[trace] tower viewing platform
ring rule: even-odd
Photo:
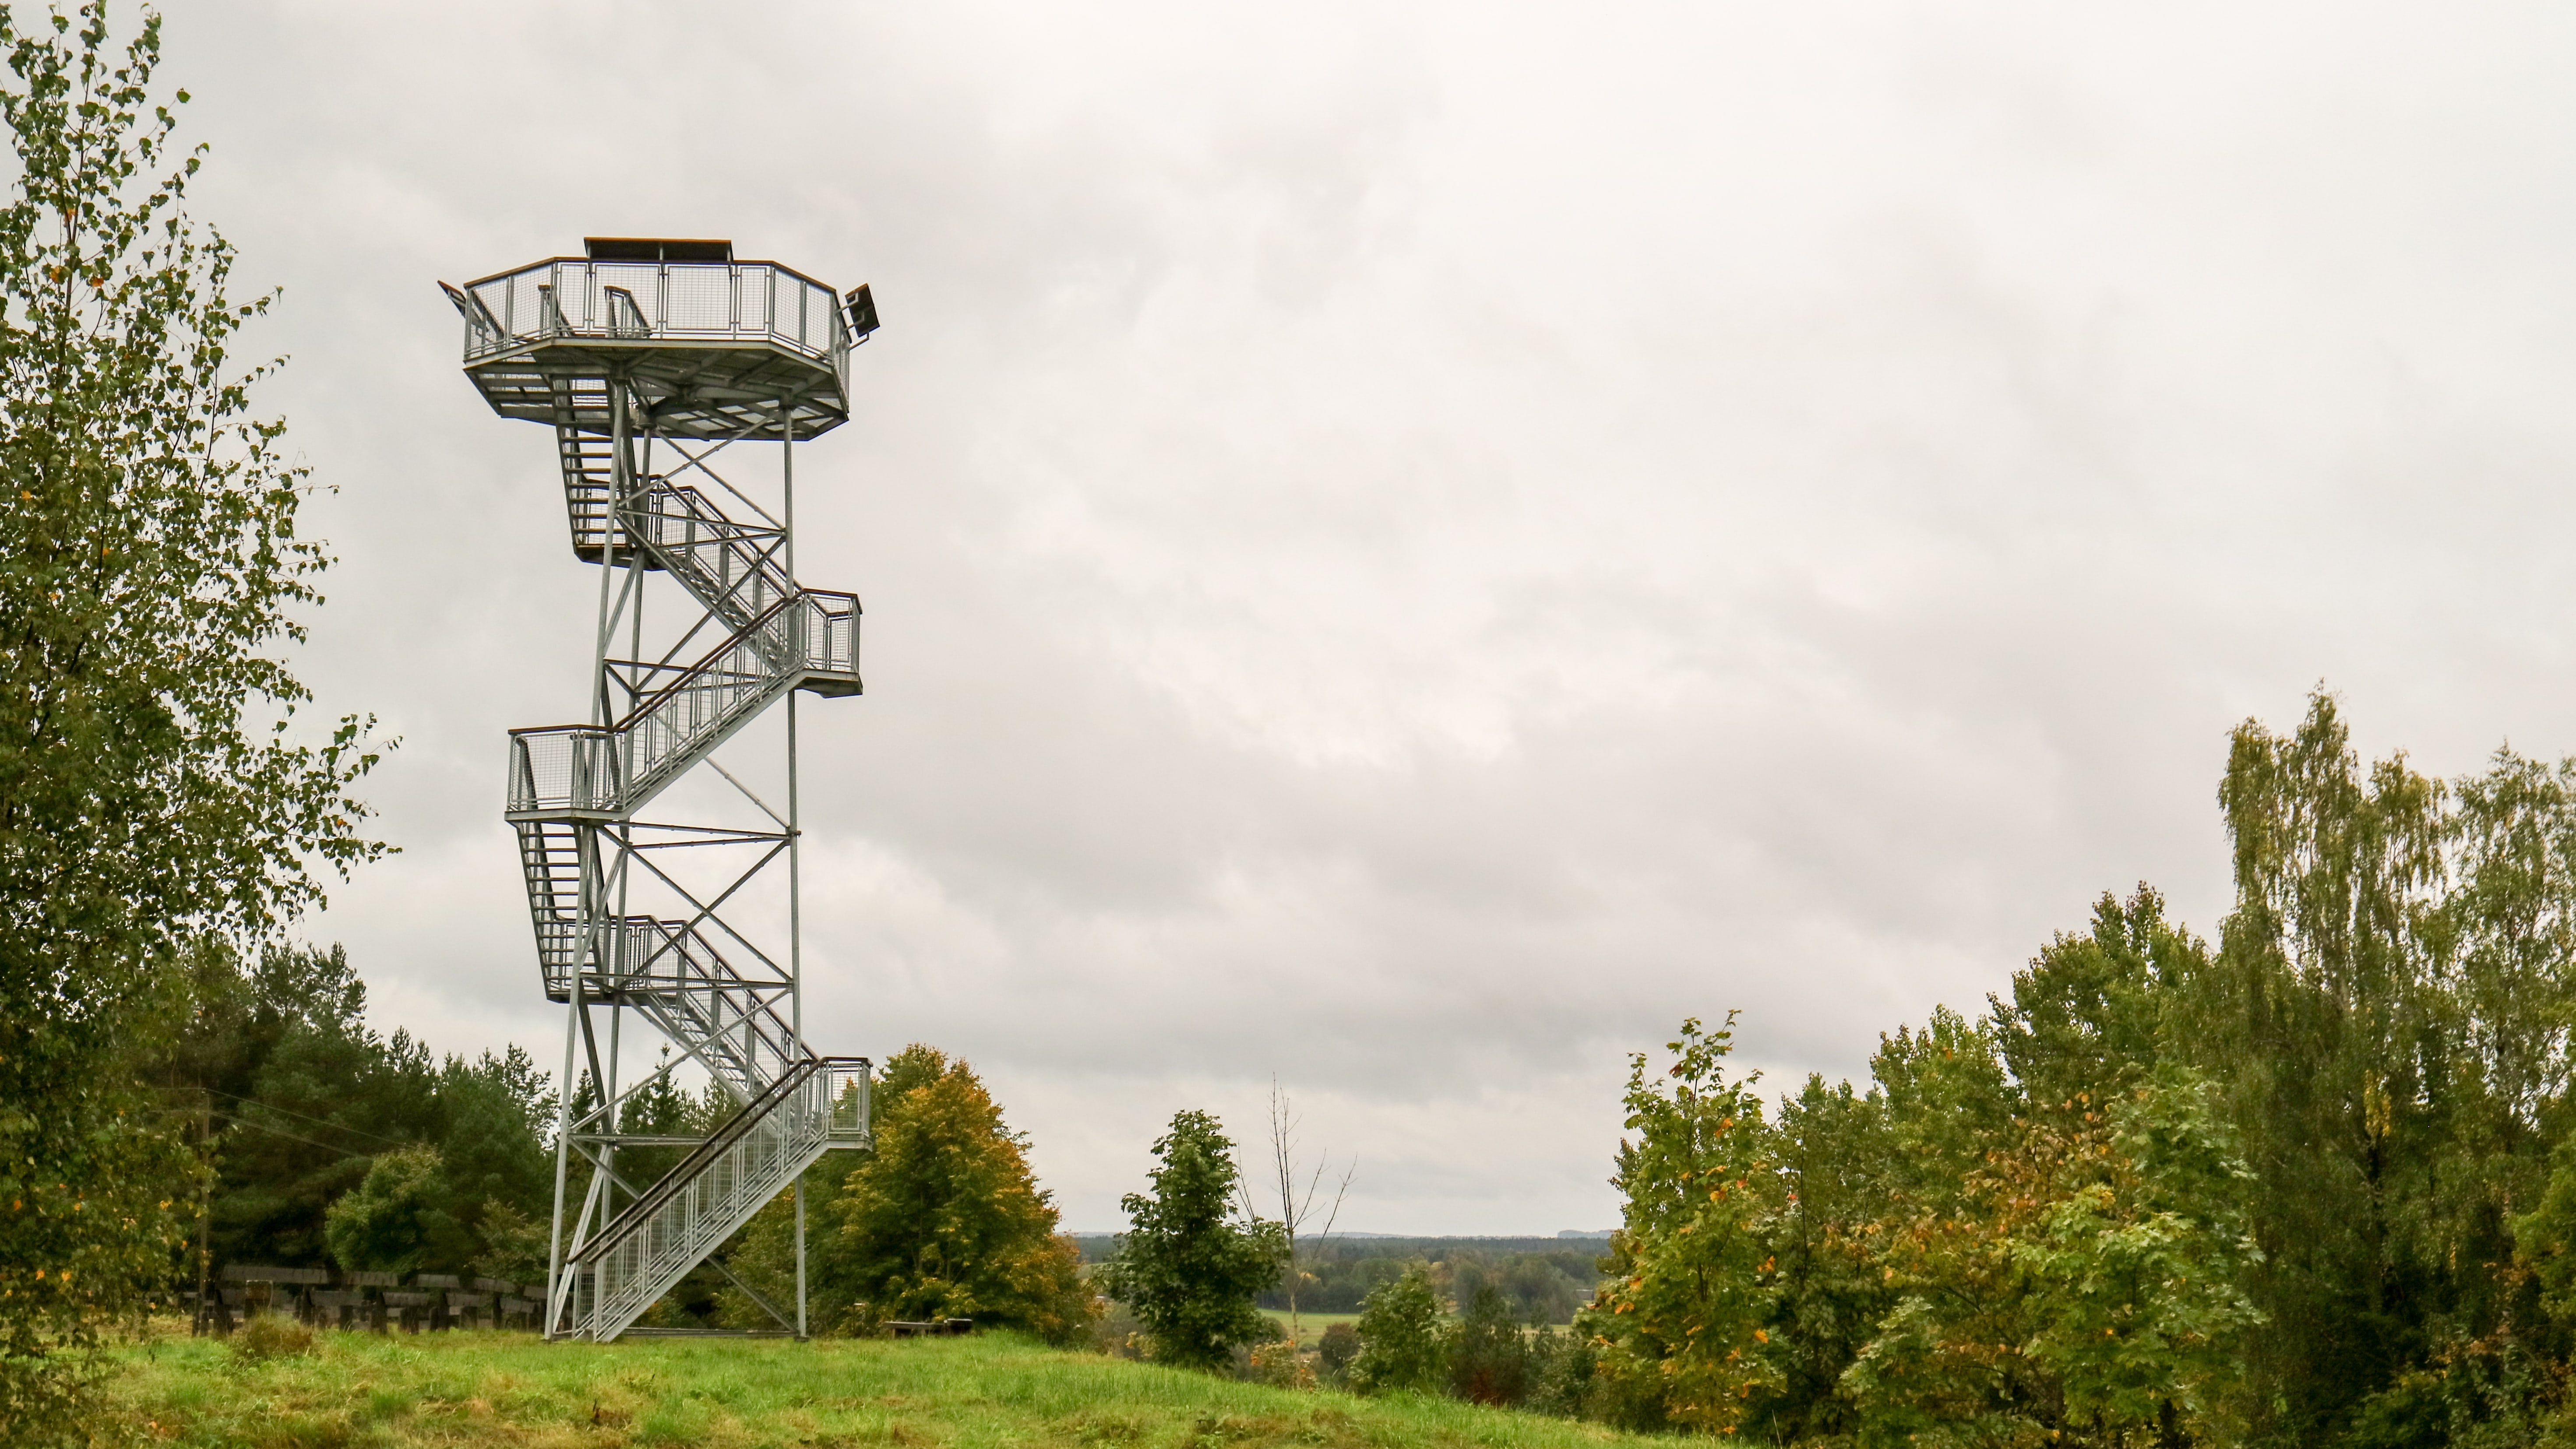
[[[464,370],[500,415],[540,422],[558,421],[564,379],[601,381],[612,372],[626,379],[662,437],[772,441],[810,439],[847,420],[850,353],[877,326],[872,296],[864,285],[842,298],[824,284],[773,261],[735,261],[727,241],[593,238],[582,258],[556,257],[447,289],[467,323]],[[607,389],[602,385],[580,389],[574,415],[579,424],[603,434],[609,430]]]

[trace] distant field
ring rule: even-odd
[[[889,1444],[965,1449],[1011,1445],[1368,1449],[1372,1446],[1511,1449],[1646,1443],[1591,1426],[1438,1400],[1367,1400],[1335,1392],[1274,1389],[1042,1346],[1008,1336],[890,1341],[647,1339],[607,1345],[543,1344],[527,1334],[463,1331],[415,1336],[324,1333],[312,1355],[241,1364],[223,1342],[169,1336],[125,1351],[113,1387],[118,1421],[103,1434],[206,1449],[399,1448],[495,1444],[547,1449],[623,1449],[627,1446],[708,1446],[712,1449],[842,1449]]]
[[[1357,1312],[1323,1313],[1302,1310],[1298,1316],[1300,1325],[1309,1339],[1318,1334],[1327,1326],[1337,1323],[1356,1324],[1360,1316]],[[1289,1315],[1283,1310],[1263,1310],[1284,1328],[1288,1325]]]
[[[1573,1238],[1546,1236],[1504,1237],[1443,1236],[1415,1237],[1369,1234],[1339,1234],[1313,1243],[1316,1249],[1334,1256],[1443,1258],[1455,1251],[1466,1250],[1492,1257],[1519,1253],[1572,1251],[1597,1253],[1607,1250],[1607,1237],[1586,1236]],[[1116,1234],[1100,1232],[1072,1233],[1085,1262],[1104,1260],[1113,1251]]]

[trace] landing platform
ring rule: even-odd
[[[593,256],[553,258],[445,290],[466,323],[464,370],[499,415],[553,425],[569,417],[582,432],[610,432],[608,378],[626,377],[646,403],[646,415],[631,420],[636,431],[690,439],[806,440],[848,420],[848,353],[875,321],[864,287],[847,302],[823,284],[775,262],[617,258],[648,246],[699,257],[726,243],[670,244],[593,242]]]

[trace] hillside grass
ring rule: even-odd
[[[1144,1449],[1263,1449],[1267,1446],[1442,1446],[1543,1449],[1642,1442],[1593,1426],[1439,1400],[1276,1389],[1090,1354],[1055,1350],[1008,1335],[890,1341],[647,1339],[604,1345],[543,1343],[524,1333],[459,1331],[415,1336],[321,1332],[311,1352],[250,1362],[224,1342],[163,1335],[124,1350],[111,1390],[116,1422],[100,1437],[218,1449],[407,1449],[411,1446],[524,1445],[537,1449],[623,1449],[627,1446],[710,1446],[720,1449],[850,1449],[860,1446],[1133,1446]]]

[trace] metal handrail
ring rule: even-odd
[[[854,595],[807,589],[794,597],[778,599],[695,664],[644,698],[616,725],[535,727],[512,730],[508,809],[513,812],[553,809],[615,812],[638,805],[780,691],[811,675],[855,676],[860,611]]]
[[[828,286],[780,264],[756,261],[717,263],[598,261],[557,257],[470,282],[460,289],[489,320],[488,325],[470,318],[464,358],[468,365],[527,345],[566,338],[608,341],[661,340],[771,342],[840,371],[853,342],[840,298]]]
[[[619,1332],[832,1146],[866,1146],[870,1062],[863,1057],[802,1059],[661,1177],[571,1257],[567,1287],[592,1279],[586,1304],[576,1301],[573,1331],[603,1340]]]
[[[550,998],[568,1001],[574,973],[588,955],[595,964],[593,996],[615,998],[650,1012],[664,1028],[726,1082],[738,1099],[749,1100],[807,1052],[767,997],[787,984],[784,978],[754,980],[744,976],[695,923],[641,915],[623,916],[586,928],[578,916],[577,887],[531,869],[529,887],[542,971]],[[543,849],[544,823],[521,822],[522,857]]]

